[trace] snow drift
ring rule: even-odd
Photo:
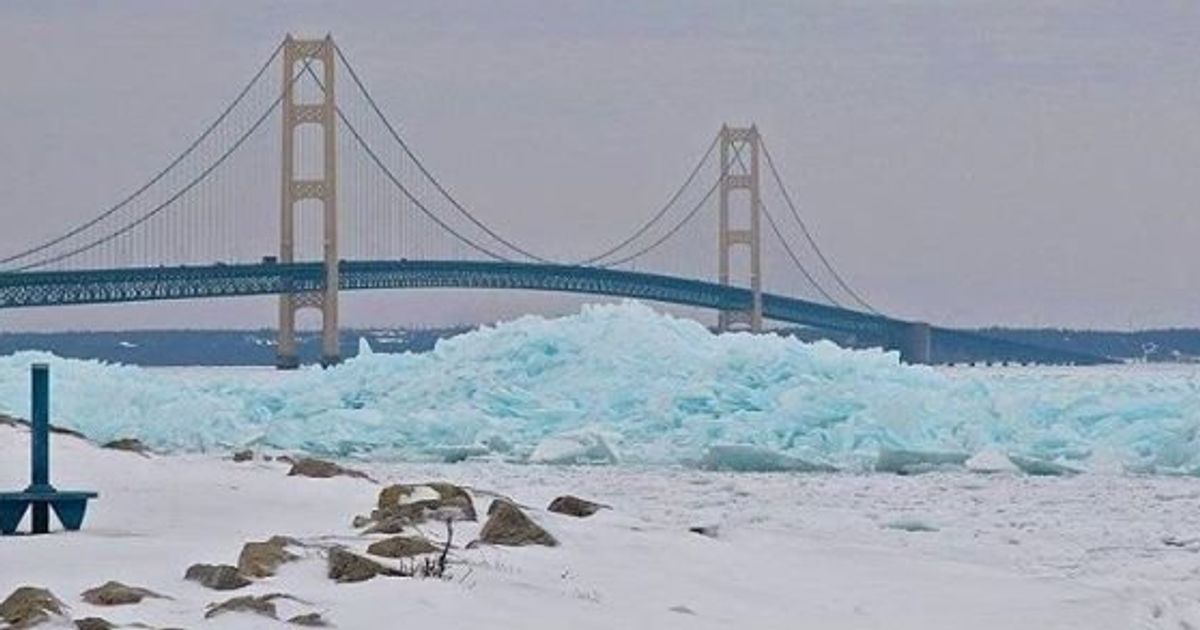
[[[894,353],[843,350],[826,343],[809,344],[770,335],[714,335],[698,323],[661,314],[639,303],[585,307],[579,314],[555,319],[529,316],[443,341],[424,354],[364,354],[332,370],[308,369],[276,377],[250,378],[225,371],[206,377],[24,353],[0,358],[0,411],[23,416],[28,404],[27,366],[36,360],[52,363],[54,421],[102,440],[135,436],[158,450],[197,451],[256,445],[324,454],[414,458],[470,457],[483,454],[523,461],[668,463],[695,462],[721,469],[720,453],[735,453],[743,470],[747,453],[762,452],[767,459],[855,469],[870,468],[881,452],[974,453],[990,450],[1087,469],[1124,469],[1189,473],[1200,468],[1200,389],[1194,372],[1143,372],[1125,369],[949,374],[928,368],[900,366]]]

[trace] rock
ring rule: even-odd
[[[109,630],[119,627],[102,618],[96,617],[88,617],[74,620],[75,627],[79,630]]]
[[[324,619],[320,613],[313,612],[294,616],[288,620],[288,623],[295,625],[309,627],[326,627],[330,624]]]
[[[144,455],[148,454],[149,448],[137,438],[123,438],[107,442],[102,445],[103,448],[122,451],[131,452]]]
[[[353,517],[352,524],[352,528],[358,529],[365,528],[373,522],[371,518],[367,516],[361,515],[357,515]]]
[[[238,589],[248,585],[252,582],[241,574],[235,566],[223,565],[195,564],[188,568],[185,574],[185,579],[195,581],[208,588],[221,591]]]
[[[922,520],[913,518],[906,518],[892,521],[885,524],[884,528],[916,533],[925,532],[938,532],[939,528]]]
[[[146,598],[166,599],[166,597],[151,590],[139,587],[132,587],[116,581],[110,581],[100,586],[85,591],[80,595],[86,603],[99,606],[111,606],[137,604]]]
[[[272,600],[280,596],[274,595],[266,595],[262,596],[241,596],[230,599],[223,602],[209,605],[205,613],[205,618],[210,619],[219,615],[231,612],[247,612],[271,618],[277,620],[277,609],[275,604]]]
[[[236,452],[233,454],[232,459],[235,462],[243,462],[250,461],[254,459],[254,452],[249,449],[245,449]]]
[[[479,541],[486,544],[509,546],[539,545],[556,546],[557,542],[548,532],[535,523],[514,504],[508,500],[498,499],[493,501],[488,511],[490,516],[479,533]]]
[[[328,551],[327,566],[327,574],[330,579],[340,583],[350,583],[366,581],[380,575],[395,576],[401,573],[379,563],[351,552],[341,547],[333,547]]]
[[[463,487],[444,482],[431,482],[422,484],[396,484],[383,488],[379,493],[376,510],[370,515],[374,525],[364,533],[380,533],[393,534],[400,533],[408,526],[422,523],[428,520],[475,521],[477,517],[472,498]]]
[[[714,539],[718,537],[719,531],[719,525],[704,525],[702,526],[694,526],[689,528],[690,532]]]
[[[299,544],[295,539],[281,536],[275,536],[264,542],[249,542],[245,544],[239,555],[237,569],[242,575],[257,578],[263,578],[273,576],[280,565],[298,559],[299,556],[288,551],[287,546]]]
[[[566,495],[555,498],[549,505],[548,511],[582,518],[590,516],[606,506],[596,503],[571,495]]]
[[[371,544],[367,549],[367,553],[385,558],[405,558],[440,551],[437,547],[429,541],[423,538],[410,536],[395,536]]]
[[[343,467],[333,462],[312,458],[301,458],[293,463],[287,476],[301,476],[313,478],[329,478],[340,476],[371,480],[364,472]]]
[[[29,586],[23,586],[18,588],[0,603],[0,619],[15,628],[29,628],[64,614],[64,604],[47,589]]]

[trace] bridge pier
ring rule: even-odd
[[[898,344],[902,363],[912,365],[925,365],[931,363],[932,353],[932,329],[930,324],[921,322],[910,322],[903,325],[899,333]]]

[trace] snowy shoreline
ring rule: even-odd
[[[202,618],[209,605],[229,597],[183,579],[184,569],[196,562],[231,561],[243,543],[279,535],[358,548],[372,541],[351,527],[352,516],[368,510],[385,484],[445,479],[475,489],[478,510],[481,496],[510,496],[561,542],[557,547],[454,549],[447,580],[377,579],[359,584],[335,584],[326,579],[324,562],[309,558],[233,594],[288,593],[342,628],[374,628],[386,621],[450,628],[520,627],[797,628],[1175,628],[1200,622],[1200,600],[1193,588],[1200,542],[1200,482],[1185,478],[1090,475],[1062,478],[936,472],[917,476],[871,475],[735,474],[655,467],[562,467],[476,462],[453,464],[366,464],[363,469],[380,484],[353,478],[311,479],[287,476],[286,464],[257,460],[241,463],[206,455],[150,456],[104,449],[70,436],[54,436],[55,483],[101,491],[82,532],[0,538],[0,597],[23,585],[45,586],[69,604],[72,617],[100,616],[115,622],[187,627],[258,628],[274,623],[249,614],[223,615],[218,622]],[[77,595],[108,580],[143,586],[173,598],[114,608],[85,605]],[[18,487],[26,476],[27,431],[0,426],[0,481]],[[576,519],[538,509],[556,496],[571,492],[612,506],[587,519]],[[464,526],[462,542],[475,535]],[[700,526],[713,537],[690,532]]]

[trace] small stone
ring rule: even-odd
[[[137,604],[146,598],[154,598],[165,599],[166,597],[151,590],[139,587],[132,587],[116,581],[109,581],[102,585],[83,592],[80,597],[87,603],[99,606],[111,606]]]
[[[436,552],[440,549],[424,538],[407,536],[395,536],[371,544],[367,549],[367,553],[381,557],[394,558],[404,558]]]
[[[330,579],[340,583],[350,583],[366,581],[380,575],[394,576],[400,573],[379,563],[351,552],[341,547],[333,547],[328,551],[327,566],[327,574]]]
[[[716,525],[704,525],[702,526],[694,526],[689,528],[690,532],[711,538],[717,538],[719,533],[719,527]]]
[[[571,495],[565,495],[556,498],[549,505],[547,509],[551,512],[559,513],[581,518],[590,516],[606,506]]]
[[[149,450],[147,446],[138,439],[134,438],[123,438],[111,441],[102,445],[103,448],[123,451],[146,455]]]
[[[49,620],[53,616],[60,616],[64,614],[64,604],[47,589],[28,586],[24,586],[17,589],[6,598],[0,605],[0,619],[16,628],[26,628],[34,626]]]
[[[225,613],[234,612],[247,612],[275,619],[277,618],[277,610],[273,600],[275,596],[268,595],[259,597],[253,596],[239,596],[220,603],[209,605],[204,618],[209,619]]]
[[[75,627],[79,630],[110,630],[118,627],[114,624],[102,618],[96,617],[88,617],[74,620]]]
[[[288,551],[287,546],[298,544],[296,540],[288,537],[275,536],[264,542],[249,542],[245,544],[239,556],[237,569],[242,575],[257,578],[263,578],[273,576],[280,565],[298,559],[299,556]]]
[[[513,546],[535,545],[556,546],[557,542],[548,532],[535,523],[510,501],[498,499],[493,501],[488,511],[490,515],[479,535],[479,541],[486,544]]]
[[[254,452],[249,449],[245,449],[235,452],[232,457],[232,460],[239,463],[254,460]]]
[[[241,574],[236,567],[225,565],[196,564],[188,568],[185,574],[185,579],[195,581],[208,588],[221,591],[228,590],[234,590],[248,585],[252,582]]]
[[[361,515],[355,515],[352,521],[352,527],[356,529],[361,529],[368,526],[373,522],[371,518],[367,516]]]
[[[360,471],[346,468],[333,462],[312,458],[301,458],[293,463],[287,476],[302,476],[312,478],[330,478],[338,476],[344,476],[369,480],[369,476]]]
[[[301,614],[288,619],[288,623],[299,626],[310,627],[326,627],[330,624],[324,619],[320,613],[312,612],[314,613]]]

